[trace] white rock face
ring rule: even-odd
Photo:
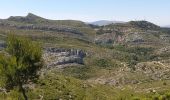
[[[72,49],[56,48],[46,48],[44,52],[43,57],[48,68],[55,67],[59,67],[60,65],[60,68],[63,64],[63,66],[67,64],[67,65],[72,64],[83,64],[83,59],[86,55],[86,53],[84,51],[76,49]]]

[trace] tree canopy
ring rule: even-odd
[[[6,52],[2,54],[0,54],[0,78],[3,82],[4,83],[0,85],[4,86],[7,90],[10,90],[14,88],[15,87],[19,87],[20,92],[22,92],[25,99],[27,100],[27,97],[25,93],[25,88],[24,90],[23,85],[28,83],[36,79],[37,77],[37,73],[38,69],[40,69],[42,65],[42,59],[41,61],[42,52],[41,48],[39,44],[28,39],[23,37],[13,35],[9,35],[7,41],[7,45]]]

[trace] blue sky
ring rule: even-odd
[[[53,19],[69,19],[86,21],[107,20],[130,21],[128,20],[147,20],[159,25],[170,25],[170,0],[0,0],[0,18],[6,18],[10,16],[23,16],[27,15],[28,12],[30,12],[43,17]]]

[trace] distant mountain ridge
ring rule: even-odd
[[[35,31],[41,31],[49,33],[51,36],[50,32],[56,33],[56,37],[69,37],[79,39],[90,42],[93,42],[99,44],[105,45],[105,44],[109,45],[123,43],[152,43],[156,43],[157,41],[161,41],[162,42],[166,40],[166,41],[170,41],[170,37],[168,33],[170,32],[168,28],[165,29],[153,23],[147,21],[141,20],[143,21],[131,21],[127,22],[117,21],[112,21],[102,20],[90,23],[86,23],[81,21],[75,20],[53,20],[40,17],[31,13],[30,13],[26,16],[14,16],[7,18],[9,19],[0,20],[0,27],[4,28],[4,27],[10,30],[12,29],[26,31],[24,30]]]
[[[99,26],[103,26],[116,23],[125,23],[122,21],[114,21],[104,20],[101,20],[97,21],[88,23],[90,24]]]
[[[163,26],[169,28],[170,28],[170,25],[165,25],[167,26]]]

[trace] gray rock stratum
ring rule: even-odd
[[[63,68],[65,66],[69,66],[75,64],[73,65],[77,64],[81,64],[85,63],[83,62],[83,58],[87,55],[86,54],[83,50],[76,49],[72,49],[56,48],[46,48],[44,51],[43,58],[45,61],[45,65],[46,63],[47,68],[52,68],[54,67],[59,68]]]

